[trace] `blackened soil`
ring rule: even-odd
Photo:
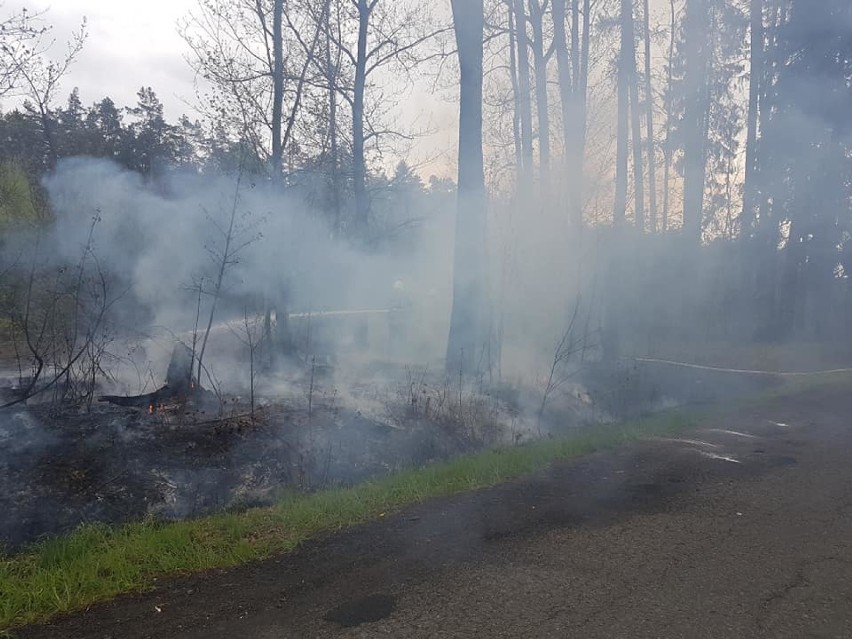
[[[651,440],[615,451],[589,456],[504,485],[434,501],[310,543],[293,553],[239,568],[165,580],[151,593],[127,596],[19,633],[21,638],[180,638],[398,637],[720,638],[852,637],[852,471],[850,467],[852,394],[846,389],[811,391],[740,410],[679,438]]]
[[[118,523],[150,517],[173,520],[268,503],[283,489],[309,490],[360,481],[398,467],[417,465],[486,446],[488,442],[460,438],[458,430],[423,420],[408,420],[404,428],[395,428],[352,411],[318,405],[309,416],[306,411],[274,407],[258,411],[254,423],[240,411],[232,418],[193,421],[183,414],[156,413],[99,404],[90,412],[53,411],[51,407],[18,408],[0,412],[0,513],[0,551],[14,551],[42,537],[65,533],[86,522]]]

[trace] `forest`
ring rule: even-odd
[[[852,1],[836,0],[149,0],[133,2],[0,0],[0,637],[583,637],[850,637],[852,484],[848,460],[852,437]]]
[[[635,372],[650,362],[792,373],[849,365],[852,314],[852,5],[843,0],[459,0],[439,4],[380,0],[200,0],[176,25],[196,81],[185,115],[170,121],[155,88],[140,77],[136,104],[118,104],[108,95],[86,105],[71,80],[92,37],[85,17],[67,40],[56,38],[49,13],[3,6],[0,40],[0,305],[3,429],[8,437],[29,419],[43,425],[108,423],[124,432],[123,407],[134,429],[148,422],[219,434],[275,424],[279,475],[263,479],[310,488],[502,442],[519,440],[570,424],[609,421],[680,401],[678,372]],[[172,494],[188,481],[196,490],[173,499],[168,513],[177,518],[230,503],[219,478],[166,481]],[[455,122],[425,121],[410,106],[424,95],[452,106]],[[31,521],[9,534],[18,541],[44,531]],[[29,444],[42,451],[66,440],[35,437]],[[363,462],[375,440],[390,458]],[[93,515],[110,521],[139,514],[132,509]],[[240,463],[269,452],[262,440]],[[67,530],[75,515],[42,527]],[[446,131],[457,144],[432,148]]]
[[[577,299],[583,299],[581,312],[611,356],[666,348],[660,343],[845,341],[850,197],[850,10],[842,1],[700,0],[663,3],[602,0],[545,0],[454,3],[451,11],[380,0],[270,3],[204,0],[177,26],[187,45],[187,59],[200,79],[193,115],[169,124],[154,89],[142,85],[135,105],[119,106],[109,96],[85,107],[76,88],[65,100],[60,93],[64,78],[87,42],[85,21],[60,55],[52,39],[48,15],[15,12],[4,21],[2,73],[2,137],[4,256],[11,271],[28,261],[9,259],[19,234],[54,225],[58,213],[47,186],[76,157],[104,159],[140,177],[139,188],[171,198],[179,180],[236,176],[269,187],[342,246],[366,255],[397,255],[438,235],[438,213],[453,204],[459,183],[452,324],[449,346],[433,345],[449,362],[467,350],[470,368],[482,367],[481,350],[489,351],[487,367],[500,369],[508,345],[538,323],[546,343],[523,345],[544,355],[570,321]],[[460,137],[454,178],[421,175],[405,156],[423,132],[395,111],[392,93],[419,82],[432,82],[461,97]],[[20,282],[6,276],[6,315],[20,314]],[[452,237],[451,223],[439,231]]]

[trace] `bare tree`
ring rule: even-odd
[[[709,24],[707,0],[687,0],[684,22],[684,71],[683,156],[684,170],[683,224],[688,239],[697,242],[701,241],[706,173],[706,139],[708,104],[708,89],[705,84],[708,65],[708,43],[705,31]]]
[[[282,123],[284,88],[285,80],[284,76],[283,47],[283,22],[284,0],[273,0],[273,22],[272,45],[273,52],[272,69],[272,109],[271,132],[272,137],[271,156],[271,166],[273,179],[281,179],[283,168],[283,156],[284,140],[282,140]],[[263,19],[263,11],[258,11],[259,18]]]
[[[583,168],[584,164],[586,128],[586,113],[591,4],[589,0],[584,0],[582,39],[580,33],[580,0],[571,0],[571,39],[569,48],[566,32],[566,0],[553,0],[554,44],[557,60],[563,127],[563,138],[569,200],[570,215],[574,226],[578,231],[582,229]]]
[[[352,168],[355,208],[353,221],[356,233],[365,237],[369,221],[370,201],[367,189],[367,144],[377,143],[380,137],[400,134],[382,126],[382,102],[387,99],[379,90],[368,107],[368,101],[371,79],[381,71],[392,67],[397,71],[396,81],[404,80],[425,57],[420,51],[423,45],[448,29],[434,25],[427,5],[422,3],[405,4],[386,0],[350,0],[350,12],[341,12],[341,19],[353,23],[356,36],[354,42],[348,36],[349,30],[346,25],[336,30],[329,28],[327,36],[342,54],[342,59],[350,64],[351,80],[345,79],[344,71],[336,85],[339,96],[350,105],[352,116]]]
[[[460,114],[459,121],[458,198],[454,266],[453,304],[446,360],[447,371],[472,371],[479,353],[486,343],[488,322],[485,317],[486,282],[485,249],[487,198],[485,187],[482,136],[483,114],[483,41],[484,21],[482,0],[452,0],[452,7],[460,70]]]
[[[669,42],[666,71],[665,108],[666,115],[665,126],[665,133],[663,145],[664,161],[663,194],[663,204],[661,226],[663,231],[668,230],[670,211],[671,192],[670,187],[670,175],[673,158],[673,151],[672,136],[674,87],[673,70],[675,50],[677,17],[676,0],[670,0],[669,7],[670,11]]]
[[[621,43],[617,66],[617,138],[615,192],[613,222],[615,226],[620,226],[626,218],[628,181],[629,159],[628,141],[629,137],[629,83],[628,64],[631,48],[622,27],[620,41]],[[622,22],[626,13],[630,10],[630,0],[621,0],[621,10]]]
[[[341,229],[342,201],[342,185],[340,167],[338,100],[338,81],[341,71],[341,50],[332,47],[331,30],[336,25],[339,30],[340,21],[333,22],[331,14],[331,0],[326,0],[325,15],[325,22],[323,26],[324,46],[325,79],[327,83],[328,115],[327,139],[330,169],[332,216],[332,229],[335,234],[339,234]]]
[[[251,420],[254,421],[255,417],[256,398],[255,394],[258,364],[257,357],[258,352],[268,337],[268,333],[265,327],[263,314],[256,314],[250,318],[247,307],[245,308],[242,322],[237,326],[233,324],[229,324],[230,331],[247,347],[249,359],[250,414]]]
[[[48,54],[55,44],[55,40],[49,39],[50,28],[41,23],[41,14],[32,15],[23,10],[0,25],[0,97],[6,94],[13,93],[26,99],[25,106],[35,111],[39,119],[46,148],[48,164],[52,165],[58,156],[52,128],[53,122],[51,111],[59,84],[83,48],[87,35],[85,19],[66,45],[66,51],[58,59],[49,59]]]
[[[577,363],[575,356],[579,355],[580,364],[585,358],[586,353],[598,346],[593,342],[594,337],[590,329],[591,319],[591,313],[587,312],[585,318],[580,317],[582,299],[578,297],[575,301],[574,308],[567,325],[556,343],[537,414],[537,424],[540,431],[542,421],[548,402],[554,393],[567,384],[576,372],[572,365]]]
[[[531,87],[529,57],[529,40],[527,30],[527,15],[523,0],[510,0],[513,4],[513,14],[516,33],[517,55],[518,95],[522,157],[521,176],[521,191],[526,192],[529,188],[533,173],[532,114]]]
[[[529,20],[533,36],[530,42],[533,53],[538,132],[540,171],[542,184],[546,184],[550,168],[550,127],[549,102],[547,85],[548,79],[547,68],[548,62],[554,50],[553,46],[545,47],[545,26],[544,19],[550,0],[529,0]]]
[[[745,238],[749,237],[756,215],[757,190],[756,186],[758,165],[757,146],[759,101],[764,74],[763,67],[764,40],[763,17],[763,0],[750,0],[750,59],[749,82],[749,99],[747,119],[747,131],[744,193],[742,214],[740,222],[741,237]]]
[[[521,133],[521,99],[519,83],[518,54],[517,44],[518,38],[517,27],[513,0],[505,0],[507,11],[509,46],[509,71],[512,94],[513,107],[512,114],[512,123],[516,180],[520,180],[524,162]]]
[[[33,14],[26,7],[13,13],[0,22],[0,98],[10,94],[14,95],[21,89],[22,71],[34,64],[47,50],[46,35],[51,28],[41,21],[42,13]],[[0,3],[1,10],[6,3]]]
[[[197,354],[193,351],[197,364],[196,379],[201,380],[202,371],[204,371],[203,362],[218,303],[224,291],[225,275],[230,268],[239,263],[239,256],[243,249],[259,238],[257,234],[252,234],[251,228],[240,224],[240,198],[243,179],[242,167],[237,176],[234,193],[229,211],[223,225],[209,213],[207,218],[217,238],[206,247],[211,259],[213,272],[209,278],[199,280],[199,295],[206,294],[211,300],[206,324],[201,341],[201,347]],[[211,284],[209,289],[203,288],[206,280]],[[208,380],[213,381],[208,370]],[[197,338],[193,336],[193,346]],[[200,296],[199,298],[199,314],[200,312]]]
[[[9,407],[51,390],[55,390],[54,398],[90,404],[98,375],[105,374],[101,364],[109,338],[105,326],[108,313],[124,293],[111,294],[107,276],[94,253],[92,236],[99,217],[95,215],[77,267],[51,264],[44,253],[39,232],[33,242],[31,264],[20,299],[14,304],[20,311],[13,313],[12,321],[19,330],[28,353],[32,374],[17,398],[0,407]]]
[[[657,189],[656,166],[656,149],[654,129],[654,99],[652,79],[650,5],[648,0],[644,0],[643,4],[644,60],[646,123],[649,195],[649,219],[651,232],[657,232]]]
[[[322,83],[309,75],[310,63],[302,54],[302,43],[292,36],[295,32],[313,34],[308,43],[317,41],[318,26],[313,22],[313,16],[304,13],[294,14],[293,3],[285,3],[281,0],[199,0],[199,7],[180,22],[179,31],[189,47],[188,61],[194,70],[210,84],[212,93],[199,96],[199,108],[206,117],[229,132],[236,132],[250,143],[256,157],[268,163],[270,174],[276,179],[281,178],[284,152],[295,136],[295,126],[308,92]],[[303,130],[309,131],[314,123],[305,118]],[[290,104],[285,120],[285,107]]]
[[[621,64],[625,66],[626,81],[629,88],[629,94],[632,140],[634,187],[634,221],[637,228],[643,232],[645,225],[644,190],[644,178],[642,152],[641,123],[641,108],[639,103],[638,78],[636,62],[635,34],[633,8],[633,0],[622,0],[621,6],[622,54]]]

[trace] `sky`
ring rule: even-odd
[[[184,113],[192,113],[191,105],[194,97],[194,74],[185,60],[186,46],[177,32],[176,22],[197,5],[197,0],[32,0],[25,2],[11,0],[5,3],[4,11],[26,5],[30,11],[46,11],[45,20],[54,26],[58,55],[62,50],[62,44],[86,17],[89,36],[78,61],[71,69],[61,88],[61,94],[68,94],[75,86],[79,88],[83,104],[90,104],[108,95],[120,106],[135,104],[137,91],[144,85],[151,86],[163,102],[167,118],[173,122]]]
[[[177,23],[198,6],[198,0],[0,0],[0,15],[25,6],[31,11],[45,11],[45,21],[52,26],[56,41],[55,56],[60,57],[65,43],[86,18],[88,37],[76,63],[71,67],[57,94],[62,104],[74,87],[78,87],[83,105],[89,105],[108,95],[119,107],[135,105],[137,93],[143,85],[152,87],[164,106],[166,119],[174,123],[183,114],[194,117],[195,75],[186,60],[188,47],[177,31]],[[434,93],[430,81],[413,86],[400,108],[407,121],[414,122],[417,129],[431,131],[405,154],[424,176],[435,173],[445,176],[452,173],[454,162],[449,159],[456,142],[457,105]]]

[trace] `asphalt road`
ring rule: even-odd
[[[852,638],[852,393],[837,389],[813,391],[743,410],[675,440],[659,439],[560,465],[538,475],[480,491],[433,502],[309,544],[293,554],[249,566],[164,582],[154,593],[126,597],[21,633],[20,637],[175,638],[475,637],[564,638]]]

